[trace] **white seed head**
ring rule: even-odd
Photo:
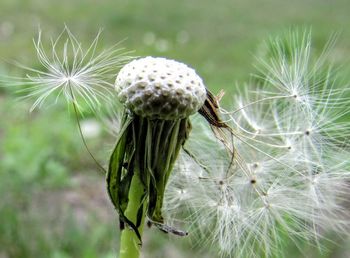
[[[152,119],[159,119],[170,120],[184,118],[198,111],[204,103],[206,96],[206,90],[202,80],[196,73],[195,70],[182,63],[164,58],[158,57],[145,57],[131,62],[124,66],[120,71],[116,79],[115,88],[118,94],[119,100],[129,109],[136,114],[144,117],[148,117]]]

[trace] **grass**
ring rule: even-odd
[[[312,27],[315,50],[319,52],[332,33],[340,32],[339,40],[332,58],[339,63],[348,63],[350,36],[349,0],[328,1],[324,0],[294,1],[236,1],[224,0],[217,2],[208,0],[196,1],[181,0],[177,1],[154,0],[150,1],[128,1],[118,0],[84,1],[2,0],[0,4],[0,56],[2,60],[17,60],[29,66],[36,66],[31,39],[36,35],[39,23],[45,35],[55,37],[63,28],[65,22],[82,42],[90,42],[100,27],[104,28],[100,48],[107,47],[124,39],[122,46],[140,56],[148,55],[163,56],[180,60],[193,66],[203,77],[207,86],[215,92],[222,88],[229,93],[249,79],[250,74],[254,69],[254,55],[259,52],[262,41],[272,35],[276,35],[294,26]],[[0,257],[51,257],[55,258],[78,257],[113,257],[117,250],[117,225],[115,215],[107,199],[104,189],[104,179],[85,151],[79,138],[73,116],[69,115],[64,104],[28,115],[29,103],[15,101],[12,90],[0,89],[0,196]],[[188,257],[194,253],[199,255],[186,240],[174,239],[152,230],[145,237],[145,257]],[[106,137],[99,137],[88,142],[102,163],[108,161],[106,155],[108,143],[115,141]],[[0,74],[17,74],[22,72],[5,61],[0,61]],[[331,248],[325,257],[330,257],[341,250]],[[313,250],[309,256],[316,255]]]

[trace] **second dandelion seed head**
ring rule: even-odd
[[[203,104],[206,98],[206,90],[201,78],[196,74],[195,70],[182,63],[164,58],[156,57],[147,57],[135,60],[124,66],[119,73],[116,80],[115,87],[120,101],[135,114],[153,119],[171,120],[184,118],[198,111]]]

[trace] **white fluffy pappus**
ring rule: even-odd
[[[323,249],[320,242],[330,231],[349,237],[349,216],[345,204],[350,195],[349,185],[350,179],[349,161],[350,151],[347,141],[350,131],[348,120],[350,101],[347,87],[340,84],[332,69],[327,64],[326,49],[319,59],[312,59],[311,35],[306,32],[304,34],[292,33],[285,38],[272,39],[267,46],[266,55],[260,59],[259,77],[251,82],[252,87],[247,86],[234,96],[232,111],[221,109],[222,116],[235,132],[233,142],[235,149],[234,165],[230,167],[230,155],[224,155],[221,144],[208,134],[198,119],[194,121],[192,135],[185,147],[194,152],[195,160],[183,152],[183,157],[186,168],[180,161],[168,185],[165,205],[169,219],[182,217],[199,243],[212,246],[217,249],[222,257],[283,257],[284,241],[294,242],[297,247],[300,240],[307,240]],[[178,207],[182,207],[185,211],[181,214]]]
[[[41,107],[50,96],[54,97],[55,101],[49,101],[49,104],[55,103],[62,94],[68,102],[73,103],[79,109],[84,102],[91,110],[95,110],[115,98],[114,83],[115,78],[121,66],[132,59],[118,44],[104,50],[98,51],[98,43],[101,32],[100,30],[90,45],[84,47],[66,26],[56,39],[51,39],[51,44],[46,48],[42,41],[42,34],[40,30],[36,40],[33,40],[39,66],[38,68],[34,68],[17,63],[15,64],[28,73],[23,77],[12,77],[4,78],[5,84],[9,86],[21,86],[19,93],[25,98],[34,98],[35,100],[30,110]]]

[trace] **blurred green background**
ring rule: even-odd
[[[289,1],[267,0],[263,1],[197,0],[179,0],[175,1],[155,0],[142,1],[130,0],[63,0],[59,1],[39,0],[0,0],[0,75],[23,75],[23,72],[7,61],[16,60],[30,67],[37,67],[32,39],[36,37],[40,25],[45,37],[56,37],[66,24],[81,42],[90,43],[100,27],[104,29],[99,46],[101,50],[123,40],[122,46],[140,56],[148,55],[163,56],[183,61],[194,67],[204,79],[207,86],[215,92],[222,88],[231,93],[240,85],[244,85],[254,71],[255,55],[260,53],[262,41],[294,27],[312,28],[314,52],[320,52],[332,33],[339,33],[339,37],[331,58],[336,62],[344,65],[344,77],[349,79],[350,31],[350,0],[301,0]],[[43,257],[57,258],[76,257],[90,258],[99,257],[115,257],[118,249],[118,227],[116,215],[111,206],[104,188],[104,178],[83,147],[72,114],[68,112],[65,104],[29,113],[30,102],[17,100],[14,89],[0,87],[0,258]],[[206,250],[191,245],[191,241],[172,237],[151,229],[146,232],[143,257],[219,257],[213,253],[208,254]],[[81,123],[92,133],[87,140],[93,152],[104,165],[107,161],[109,150],[114,140],[99,132],[98,124],[87,115]],[[350,257],[349,248],[342,241],[336,246],[329,244],[329,249],[321,254],[309,246],[298,250],[287,244],[286,249],[291,257]]]

